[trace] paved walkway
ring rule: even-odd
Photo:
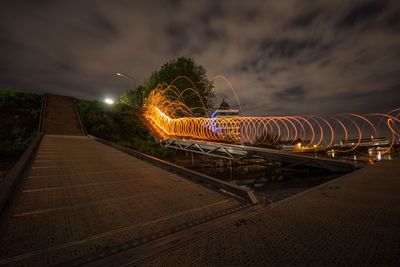
[[[328,183],[280,202],[277,204],[228,227],[166,252],[149,258],[145,262],[135,263],[139,266],[400,266],[400,161],[382,161],[371,167],[365,168],[332,181]]]
[[[63,263],[66,267],[84,263],[94,266],[120,266],[128,263],[141,266],[297,266],[400,266],[400,161],[385,161],[342,177],[263,209],[256,205],[251,207],[238,200],[187,180],[179,176],[83,136],[72,136],[82,134],[72,98],[54,97],[49,100],[46,108],[45,133],[10,220],[3,230],[0,243],[0,266],[47,266]]]
[[[84,134],[81,128],[76,109],[73,97],[60,96],[56,95],[46,95],[46,109],[44,121],[44,133],[54,135],[72,135],[79,136]]]
[[[189,224],[194,221],[244,204],[238,200],[187,180],[179,176],[83,136],[45,135],[42,142],[12,216],[0,245],[0,265],[21,266],[21,265],[40,266],[53,265],[134,240],[140,240],[156,234],[161,236],[163,232],[180,225]]]

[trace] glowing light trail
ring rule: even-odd
[[[400,109],[396,109],[387,114],[376,113],[363,116],[351,113],[325,118],[316,115],[306,116],[272,116],[258,117],[242,116],[211,118],[194,116],[198,110],[207,115],[207,109],[202,98],[190,80],[183,76],[179,76],[169,85],[160,85],[149,94],[144,106],[144,115],[162,135],[171,138],[187,138],[214,141],[226,141],[246,144],[280,142],[292,145],[302,142],[299,147],[303,149],[311,148],[315,150],[329,149],[339,137],[342,141],[355,140],[351,145],[336,150],[336,152],[349,152],[357,149],[363,141],[371,136],[378,136],[381,130],[392,136],[390,147],[381,154],[387,153],[394,144],[396,137],[400,137]],[[184,94],[192,91],[200,100],[202,107],[189,108],[184,102]],[[180,92],[173,84],[177,79],[186,79],[192,84],[193,88],[186,88]],[[349,140],[351,132],[355,132],[357,137]],[[380,121],[384,121],[384,127],[378,127]],[[239,101],[235,92],[235,98]],[[227,81],[232,90],[231,84]]]

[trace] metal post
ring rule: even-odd
[[[123,77],[131,80],[132,82],[133,80],[134,88],[132,89],[136,90],[137,86],[135,85],[137,85],[136,80],[134,77],[124,74],[120,73],[116,73],[117,76]]]

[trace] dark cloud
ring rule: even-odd
[[[99,36],[107,40],[114,40],[116,39],[113,39],[118,37],[118,28],[114,25],[112,21],[110,20],[105,16],[99,13],[94,13],[92,18],[93,24],[93,28],[97,29],[99,30],[87,32],[89,34],[94,34]]]
[[[296,101],[303,100],[306,94],[306,93],[305,89],[301,86],[296,86],[294,87],[286,88],[279,92],[275,93],[275,98],[279,99],[277,100],[279,101],[283,100],[284,101]]]
[[[303,40],[289,39],[285,38],[280,40],[265,40],[261,42],[260,49],[263,53],[263,55],[269,58],[276,57],[287,58],[291,58],[298,55],[298,54],[307,49],[314,49],[317,45],[315,41],[309,40]]]
[[[374,18],[383,10],[385,5],[385,1],[366,1],[364,2],[358,3],[353,6],[339,22],[339,26],[344,26],[349,27],[353,26],[358,23],[368,21]]]
[[[315,9],[311,9],[301,13],[292,20],[290,24],[291,27],[309,27],[315,20],[320,13],[322,11]]]
[[[169,39],[168,45],[170,49],[169,50],[173,55],[177,54],[184,49],[185,45],[186,42],[187,44],[187,39],[188,37],[186,33],[179,24],[175,23],[171,24],[166,25],[166,33]]]
[[[181,1],[177,0],[161,1],[105,1],[43,1],[5,1],[0,11],[0,86],[100,99],[108,95],[116,97],[124,90],[134,87],[132,81],[115,76],[116,71],[126,73],[134,77],[140,84],[153,71],[168,60],[181,56],[190,56],[206,68],[210,79],[218,75],[225,75],[235,87],[245,114],[276,115],[308,113],[333,113],[345,110],[356,112],[383,111],[400,104],[399,74],[400,70],[400,2],[396,0],[388,1],[339,0],[301,1]],[[235,107],[236,102],[230,87],[221,79],[216,79],[217,104],[224,97]]]

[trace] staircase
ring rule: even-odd
[[[61,96],[55,95],[46,95],[46,102],[44,124],[44,134],[53,135],[71,135],[80,136],[84,135],[82,130],[77,112],[74,101],[72,97]]]

